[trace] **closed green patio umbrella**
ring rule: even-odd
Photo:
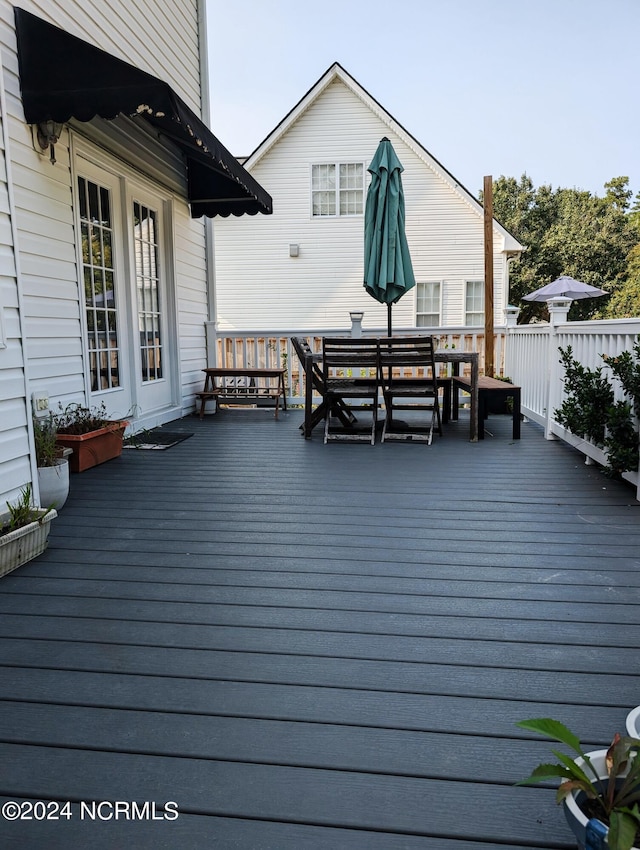
[[[416,285],[405,230],[405,206],[401,175],[403,168],[389,139],[385,137],[381,141],[368,169],[372,176],[366,199],[365,215],[364,288],[379,302],[388,305],[388,336],[392,335],[391,307],[409,290]]]

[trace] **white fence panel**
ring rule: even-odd
[[[591,371],[601,367],[613,385],[616,398],[621,399],[625,396],[617,380],[601,355],[617,356],[624,351],[631,351],[640,336],[640,319],[623,319],[604,321],[572,322],[555,322],[552,310],[552,322],[548,324],[517,326],[508,328],[506,366],[514,383],[522,386],[522,411],[524,415],[543,425],[547,439],[560,438],[582,451],[588,460],[606,465],[606,456],[600,448],[566,431],[555,419],[555,412],[562,403],[564,395],[564,373],[560,361],[560,348],[565,349],[570,346],[573,358]],[[640,476],[636,471],[622,474],[625,479],[636,485],[638,499],[640,499]]]
[[[508,375],[515,384],[521,386],[521,399],[522,413],[540,424],[545,424],[548,400],[549,374],[549,325],[528,325],[510,329],[507,344],[506,369]]]

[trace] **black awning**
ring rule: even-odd
[[[140,116],[153,125],[181,149],[186,159],[188,194],[192,217],[272,213],[272,198],[241,165],[167,83],[50,24],[25,10],[16,8],[15,13],[21,90],[26,121],[30,124],[52,121],[62,123],[74,118],[80,121],[89,121],[96,116],[111,120],[119,115]]]

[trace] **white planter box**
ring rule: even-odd
[[[55,510],[43,511],[42,519],[33,522],[28,525],[0,536],[0,577],[21,566],[44,552],[46,548],[51,522],[57,515]],[[0,519],[0,528],[9,521],[9,515],[2,515]]]

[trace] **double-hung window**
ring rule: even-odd
[[[362,215],[364,210],[364,163],[324,163],[312,165],[311,185],[312,205],[312,217],[333,216],[347,216]]]
[[[465,326],[484,326],[484,281],[467,281],[466,285],[465,306]]]
[[[417,282],[417,308],[416,323],[417,327],[436,327],[441,325],[441,282]]]

